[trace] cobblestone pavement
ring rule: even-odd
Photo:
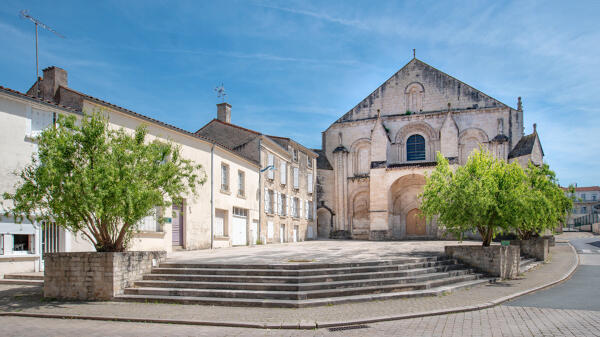
[[[565,244],[557,244],[551,251],[551,263],[535,268],[519,279],[477,286],[470,289],[460,290],[444,296],[400,299],[392,300],[344,304],[332,306],[296,309],[226,307],[214,306],[149,303],[109,302],[70,302],[46,301],[41,298],[40,288],[9,286],[0,286],[0,311],[12,311],[53,314],[139,318],[174,319],[194,321],[223,322],[243,322],[259,324],[285,324],[296,325],[300,323],[311,324],[320,323],[345,322],[447,309],[463,308],[490,302],[561,278],[575,264],[575,257],[570,247]]]
[[[304,260],[312,262],[334,262],[353,261],[386,260],[412,256],[439,254],[443,253],[445,245],[480,245],[482,242],[468,241],[459,242],[455,241],[405,241],[399,242],[343,240],[320,240],[318,241],[306,241],[302,242],[241,247],[232,247],[209,250],[183,251],[175,251],[168,256],[169,262],[192,263],[202,263],[206,262],[217,263],[288,263],[292,261]]]
[[[493,308],[477,311],[446,315],[377,323],[360,326],[351,326],[347,329],[332,331],[328,329],[300,330],[273,330],[161,324],[135,323],[78,320],[45,319],[40,318],[0,317],[0,335],[5,336],[136,336],[600,336],[600,312],[594,311],[547,309],[524,307],[499,306]]]

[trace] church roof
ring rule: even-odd
[[[317,169],[329,170],[333,170],[333,168],[330,163],[326,156],[325,151],[324,151],[320,149],[313,149],[314,152],[318,154],[317,161]]]
[[[511,151],[508,156],[508,159],[515,158],[531,154],[533,150],[535,143],[538,138],[537,132],[533,133],[522,137],[517,144]],[[543,149],[542,154],[543,156]],[[540,146],[541,149],[541,143]]]

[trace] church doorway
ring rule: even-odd
[[[426,221],[422,214],[421,209],[416,208],[409,211],[406,216],[406,235],[426,235]]]

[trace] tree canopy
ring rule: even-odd
[[[21,222],[25,216],[30,220],[52,222],[75,233],[81,233],[93,244],[97,251],[124,251],[137,228],[137,223],[157,207],[164,207],[188,193],[194,194],[197,187],[205,182],[206,177],[200,166],[181,156],[179,147],[169,142],[157,140],[148,140],[146,127],[140,126],[133,133],[110,127],[107,118],[99,112],[77,119],[73,116],[59,116],[56,125],[43,131],[37,139],[38,151],[32,156],[32,162],[16,174],[20,177],[13,193],[3,193],[3,199],[12,201],[12,205],[6,213]],[[161,224],[165,220],[159,216],[158,220]]]
[[[530,164],[526,171],[516,162],[510,163],[496,158],[483,147],[472,152],[464,166],[459,166],[453,171],[448,162],[439,152],[437,156],[437,167],[427,178],[427,182],[422,195],[422,211],[429,221],[435,218],[449,232],[461,237],[466,231],[477,231],[483,239],[483,246],[489,246],[493,238],[500,233],[515,232],[525,239],[557,226],[567,210],[571,208],[570,199],[566,198],[557,183],[553,172],[545,165],[538,167]]]

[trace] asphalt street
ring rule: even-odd
[[[506,304],[512,306],[564,309],[587,310],[600,311],[600,250],[596,245],[600,244],[600,236],[590,238],[572,239],[570,242],[578,252],[580,260],[580,264],[572,277],[567,281],[561,284],[548,289],[518,298]]]

